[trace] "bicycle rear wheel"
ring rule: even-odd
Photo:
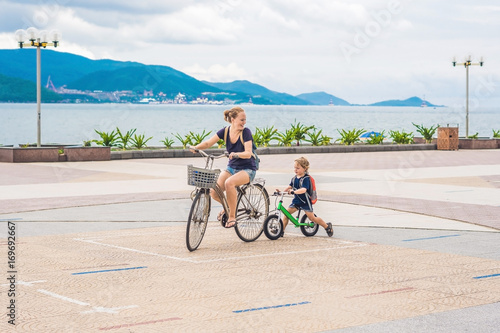
[[[260,184],[250,184],[244,189],[244,193],[239,195],[236,208],[237,214],[237,222],[235,230],[240,239],[246,242],[250,242],[259,238],[263,231],[263,223],[269,213],[269,197],[265,188]]]
[[[309,224],[313,223],[313,225],[312,227],[308,226],[300,226],[300,229],[303,234],[307,237],[309,237],[313,236],[318,232],[319,226],[319,225],[310,221],[306,214],[305,213],[301,219],[300,223],[305,224]]]
[[[192,204],[188,219],[186,233],[186,244],[189,251],[193,251],[197,249],[200,244],[202,240],[207,226],[208,220],[210,213],[210,205],[211,199],[208,190],[200,189],[194,198]]]

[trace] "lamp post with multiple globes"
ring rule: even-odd
[[[26,30],[20,29],[15,32],[16,38],[20,48],[29,47],[37,47],[37,53],[36,61],[37,65],[37,97],[37,147],[41,147],[41,48],[45,48],[48,46],[58,47],[61,35],[56,29],[50,32],[43,30],[40,31],[33,27],[31,27]],[[25,42],[27,40],[30,42]]]

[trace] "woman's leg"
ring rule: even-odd
[[[224,171],[220,173],[217,183],[220,188],[222,191],[223,193],[225,190],[225,183],[228,178],[232,176],[231,175],[228,171]],[[219,197],[215,190],[211,190],[210,193],[212,198],[216,201],[222,204],[222,200]]]
[[[313,212],[309,211],[305,211],[305,213],[311,221],[315,223],[320,225],[326,229],[328,226],[326,222],[321,218],[317,216],[315,216]]]
[[[217,183],[220,189],[221,189],[223,193],[225,189],[224,184],[227,178],[228,178],[232,175],[227,171],[223,171],[219,176]],[[215,190],[216,189],[211,189],[210,194],[213,199],[221,204],[222,204],[222,200],[221,199]],[[222,221],[225,211],[223,207],[222,209],[218,214],[217,219],[218,221]]]
[[[226,227],[230,227],[234,226],[236,218],[237,191],[235,187],[248,183],[250,179],[248,173],[244,171],[240,171],[226,179],[225,184],[226,195],[228,204],[230,210],[228,220]]]

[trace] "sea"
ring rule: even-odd
[[[109,132],[119,128],[123,133],[131,129],[137,129],[135,134],[143,134],[147,137],[153,137],[148,141],[147,146],[164,146],[161,142],[166,138],[174,140],[174,145],[181,145],[176,135],[183,137],[190,132],[200,134],[204,131],[213,133],[227,125],[223,118],[223,111],[232,107],[231,105],[154,104],[41,104],[41,144],[81,144],[85,141],[101,138],[94,130]],[[247,117],[247,125],[253,132],[257,128],[273,127],[281,131],[289,129],[294,122],[309,126],[313,125],[324,134],[336,139],[340,138],[339,130],[363,129],[377,132],[394,130],[412,132],[417,136],[416,128],[412,123],[428,127],[436,125],[454,127],[459,126],[459,136],[465,136],[465,107],[381,107],[359,106],[337,106],[239,105],[245,109]],[[0,145],[13,145],[37,143],[37,111],[36,104],[24,103],[0,103]],[[484,107],[469,109],[469,136],[478,133],[479,137],[492,137],[493,130],[500,131],[500,108]]]

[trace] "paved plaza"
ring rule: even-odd
[[[185,244],[185,230],[192,188],[186,182],[186,164],[203,165],[201,157],[90,162],[0,164],[0,231],[3,259],[3,281],[0,285],[2,314],[0,332],[334,332],[348,333],[371,332],[497,332],[500,321],[500,154],[498,150],[423,151],[320,154],[307,154],[318,189],[317,215],[334,225],[335,235],[330,239],[322,228],[316,236],[305,238],[298,229],[289,225],[283,238],[271,242],[263,234],[256,242],[243,243],[232,229],[223,229],[215,219],[220,207],[213,203],[208,229],[198,250],[189,253]],[[262,155],[258,177],[265,179],[268,192],[287,186],[293,174],[293,161],[300,155]],[[15,250],[9,258],[9,234],[15,236]],[[218,159],[216,166],[222,169],[226,162]],[[275,208],[275,197],[271,197],[271,209]]]

